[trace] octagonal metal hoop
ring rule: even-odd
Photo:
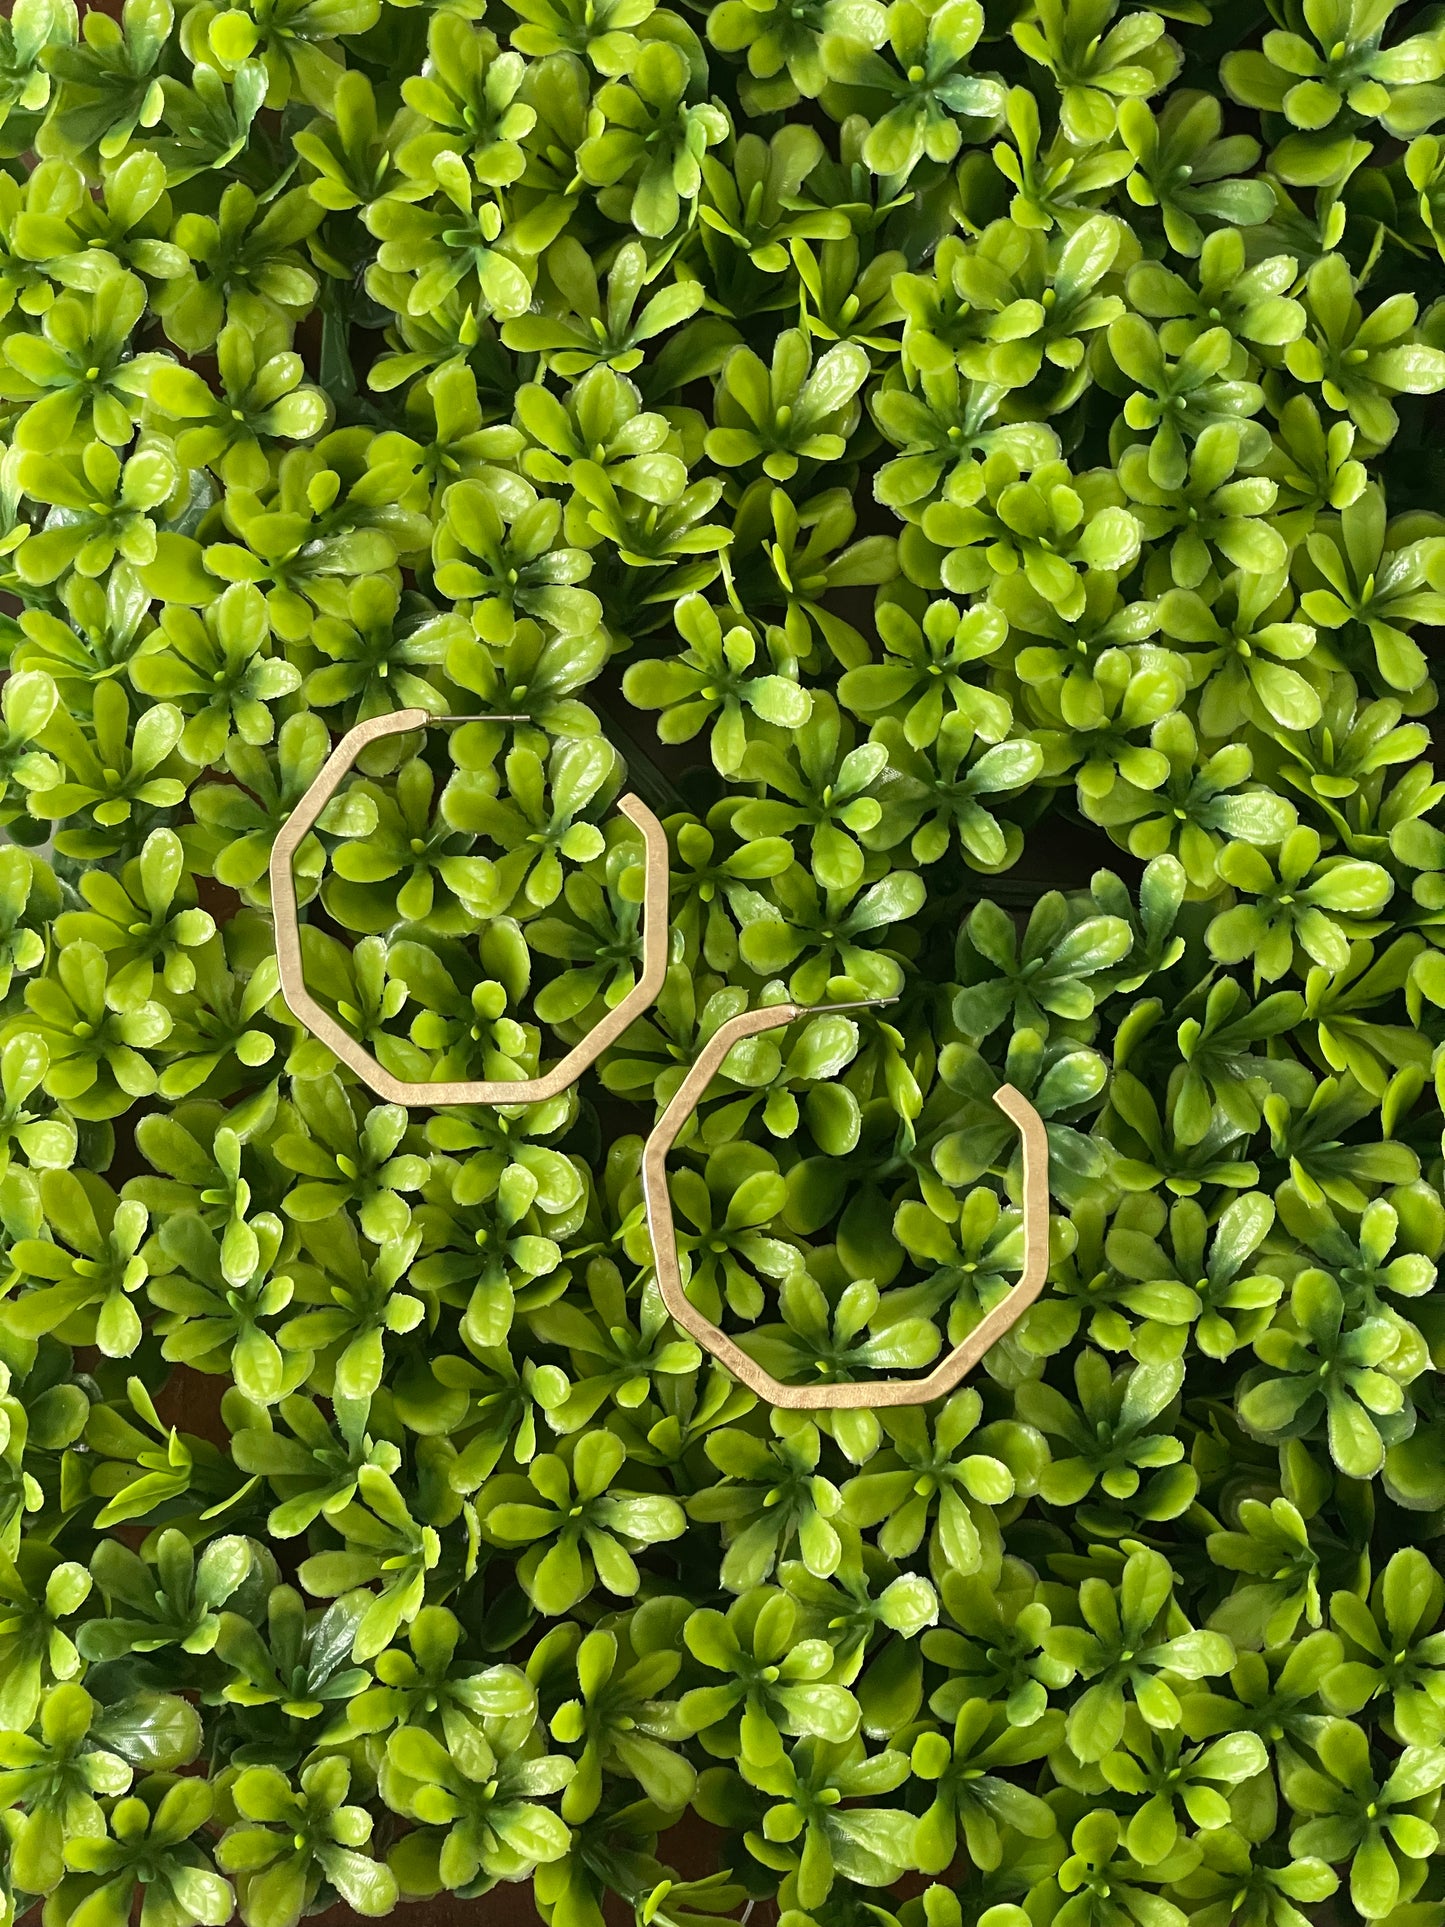
[[[288,1007],[303,1026],[323,1042],[383,1100],[401,1105],[440,1108],[470,1104],[507,1105],[547,1101],[566,1089],[658,998],[667,967],[669,866],[666,836],[658,817],[633,793],[622,795],[616,808],[641,831],[645,847],[642,913],[642,965],[638,980],[626,997],[543,1076],[521,1080],[481,1080],[423,1083],[402,1080],[388,1073],[315,999],[305,986],[293,865],[295,853],[365,746],[384,738],[444,723],[471,721],[525,721],[526,717],[437,717],[413,707],[360,723],[343,736],[273,842],[269,874],[281,992]]]
[[[1012,1085],[1002,1085],[993,1101],[1017,1128],[1022,1142],[1024,1265],[1020,1279],[1008,1296],[927,1374],[919,1378],[794,1386],[781,1383],[692,1304],[684,1292],[665,1159],[729,1051],[738,1041],[830,1009],[860,1008],[856,1005],[806,1007],[788,1003],[744,1012],[723,1024],[704,1047],[645,1144],[642,1170],[645,1210],[659,1287],[669,1314],[738,1379],[770,1405],[792,1410],[849,1409],[927,1404],[951,1391],[1040,1295],[1048,1271],[1048,1141],[1044,1124],[1034,1106]]]

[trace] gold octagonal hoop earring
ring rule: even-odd
[[[438,1108],[471,1104],[511,1105],[547,1101],[566,1089],[658,998],[667,966],[669,866],[666,836],[658,817],[633,793],[622,795],[616,806],[642,833],[645,849],[642,912],[642,962],[638,980],[622,1001],[544,1075],[523,1081],[485,1080],[421,1083],[402,1080],[390,1074],[318,1004],[305,985],[293,864],[295,853],[365,746],[387,737],[433,726],[472,721],[513,722],[531,720],[523,716],[439,717],[414,707],[361,722],[343,736],[275,839],[268,865],[281,993],[293,1015],[386,1102]]]
[[[872,1007],[868,1005],[803,1006],[787,1003],[744,1012],[724,1023],[705,1045],[645,1144],[642,1171],[645,1211],[659,1288],[671,1318],[770,1406],[795,1410],[846,1409],[927,1404],[951,1391],[1040,1295],[1048,1271],[1048,1142],[1045,1126],[1035,1107],[1013,1085],[1002,1085],[993,1100],[1019,1131],[1022,1146],[1024,1266],[1018,1283],[965,1339],[923,1378],[793,1386],[779,1382],[690,1302],[683,1287],[666,1168],[667,1155],[729,1051],[739,1041],[824,1010]]]

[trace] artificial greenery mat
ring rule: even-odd
[[[55,1927],[289,1927],[307,1912],[484,1921],[511,1895],[551,1926],[1301,1927],[1304,1920],[1443,1927],[1445,1319],[1437,1040],[1445,1038],[1441,797],[1430,760],[1430,629],[1445,616],[1445,272],[1445,23],[1387,0],[987,0],[729,0],[672,11],[645,1],[129,0],[121,15],[21,0],[0,29],[0,587],[8,598],[1,768],[0,1809],[12,1910]],[[787,1414],[756,1401],[667,1319],[641,1211],[640,1145],[701,1046],[730,1015],[787,999],[819,1011],[734,1050],[671,1161],[679,1252],[692,1301],[789,1385],[920,1374],[1005,1298],[1024,1266],[1017,1136],[991,1099],[1009,1080],[1047,1121],[1053,1210],[1048,1287],[961,1390],[931,1407]],[[671,869],[670,969],[654,1006],[554,1101],[409,1111],[377,1101],[280,1000],[266,877],[272,841],[347,728],[405,707],[476,719],[366,748],[295,861],[309,987],[390,1073],[415,1080],[536,1077],[629,992],[639,971],[643,841],[616,804],[630,788],[666,821]]]

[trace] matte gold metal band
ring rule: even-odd
[[[796,1385],[779,1382],[688,1300],[683,1285],[666,1170],[667,1156],[730,1049],[741,1040],[816,1013],[814,1009],[789,1003],[745,1011],[722,1025],[704,1047],[645,1144],[642,1173],[645,1207],[659,1288],[670,1315],[735,1376],[769,1404],[791,1410],[830,1410],[927,1404],[953,1390],[993,1344],[1006,1333],[1041,1293],[1048,1270],[1048,1145],[1045,1127],[1034,1106],[1013,1086],[1003,1085],[993,1100],[1020,1132],[1022,1142],[1024,1265],[1022,1275],[1006,1299],[989,1312],[972,1333],[927,1374],[918,1378]]]
[[[542,1076],[520,1081],[488,1080],[424,1083],[404,1081],[385,1071],[362,1045],[319,1005],[305,985],[293,867],[294,855],[364,747],[374,741],[437,724],[477,720],[502,722],[528,720],[520,717],[436,718],[423,709],[408,709],[371,719],[354,727],[341,739],[277,836],[270,859],[270,882],[280,983],[284,1000],[296,1018],[386,1102],[441,1108],[471,1104],[516,1105],[547,1101],[568,1088],[659,996],[667,967],[669,867],[666,835],[656,815],[630,792],[619,799],[618,810],[640,829],[645,844],[641,971],[632,990],[576,1045]]]

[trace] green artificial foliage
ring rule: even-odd
[[[1445,792],[1433,743],[1445,564],[1445,10],[1395,0],[290,0],[13,0],[0,40],[0,1927],[294,1927],[306,1917],[486,1920],[502,1889],[558,1927],[1445,1927]],[[1026,1261],[1018,1135],[993,1100],[1006,1082],[1030,1099],[1049,1138],[1048,1284],[963,1384],[932,1406],[770,1410],[668,1317],[643,1212],[641,1146],[702,1048],[731,1017],[793,1000],[797,1019],[734,1046],[669,1157],[677,1248],[691,1301],[782,1383],[853,1386],[925,1373],[1009,1299]],[[406,708],[433,723],[366,747],[294,856],[310,991],[395,1079],[535,1079],[635,991],[643,964],[643,841],[617,805],[632,790],[664,821],[671,873],[664,986],[573,1085],[545,1103],[431,1108],[382,1102],[281,998],[267,873],[272,844],[343,733]]]

